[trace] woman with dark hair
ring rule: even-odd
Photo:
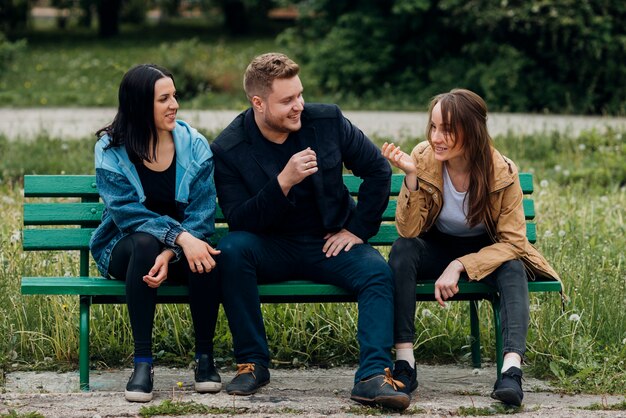
[[[213,362],[213,340],[219,304],[219,281],[213,272],[216,266],[214,257],[220,252],[207,243],[214,230],[215,201],[216,193],[213,178],[214,161],[207,139],[186,123],[176,119],[178,105],[173,75],[164,68],[149,63],[133,67],[124,75],[119,88],[119,108],[113,122],[97,132],[98,140],[95,147],[96,182],[104,207],[101,223],[91,238],[90,249],[102,276],[126,281],[126,299],[134,341],[134,370],[126,387],[125,396],[128,401],[146,402],[152,399],[153,376],[152,335],[157,289],[166,280],[188,282],[190,308],[194,326],[196,350],[195,389],[199,392],[219,392],[222,382]]]
[[[392,246],[389,259],[395,282],[395,318],[394,335],[396,358],[393,376],[405,384],[405,391],[410,394],[417,386],[413,344],[415,337],[415,281],[435,280],[435,297],[441,306],[457,293],[459,280],[479,280],[497,288],[500,295],[504,358],[501,378],[496,382],[491,397],[507,404],[522,405],[521,364],[525,351],[529,317],[528,276],[540,275],[560,280],[543,256],[527,241],[521,189],[516,166],[494,148],[487,129],[487,107],[482,98],[469,90],[456,89],[435,97],[430,104],[426,141],[417,145],[409,156],[393,144],[385,143],[382,148],[383,155],[406,175],[397,201],[396,224],[400,237]]]

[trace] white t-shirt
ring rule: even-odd
[[[466,196],[467,192],[460,192],[455,189],[453,185],[447,170],[446,164],[443,164],[443,206],[435,224],[438,230],[449,235],[461,237],[467,237],[476,236],[486,233],[485,224],[481,222],[472,228],[470,228],[467,222],[468,204],[466,200]]]

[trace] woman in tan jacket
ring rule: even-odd
[[[558,278],[557,274],[527,239],[522,201],[523,197],[515,164],[494,149],[487,128],[487,108],[482,98],[469,90],[457,89],[434,97],[430,105],[426,141],[417,145],[410,156],[393,144],[385,143],[382,148],[383,155],[406,175],[397,203],[396,222],[400,237],[393,245],[389,259],[395,282],[395,326],[394,332],[396,355],[394,378],[403,382],[408,394],[417,388],[414,353],[415,281],[435,280],[435,298],[442,305],[457,293],[459,280],[481,280],[497,288],[500,294],[504,358],[502,378],[497,381],[491,396],[507,404],[521,405],[523,394],[521,386],[521,363],[525,350],[529,318],[528,277],[536,275]]]

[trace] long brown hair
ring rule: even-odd
[[[466,197],[468,201],[468,208],[467,221],[470,227],[487,220],[490,208],[489,191],[493,178],[492,140],[487,129],[487,106],[483,99],[474,92],[464,89],[454,89],[447,93],[439,94],[432,99],[429,109],[429,121],[432,120],[432,111],[436,104],[440,102],[443,121],[448,122],[455,141],[459,138],[463,138],[462,146],[466,157],[469,162],[469,185]],[[426,137],[431,144],[431,123],[428,123]]]

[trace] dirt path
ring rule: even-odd
[[[115,113],[115,108],[0,108],[0,133],[12,140],[21,139],[30,139],[44,132],[53,137],[73,139],[93,136],[97,130],[110,123]],[[602,132],[609,127],[626,132],[626,118],[616,118],[593,116],[577,116],[522,114],[492,113],[489,117],[488,124],[491,135],[495,136],[513,132],[517,134],[527,134],[557,131],[577,136],[581,131],[595,129]],[[366,134],[371,136],[375,135],[397,141],[408,136],[423,136],[427,117],[423,112],[346,111],[345,115]],[[179,117],[195,127],[211,131],[218,131],[226,127],[239,112],[227,110],[181,110]]]
[[[155,371],[155,399],[147,405],[159,405],[166,400],[193,402],[211,407],[216,414],[225,416],[239,414],[250,416],[342,416],[391,415],[390,412],[362,407],[348,399],[353,379],[353,370],[345,368],[296,370],[272,370],[272,382],[255,395],[248,397],[232,397],[223,392],[213,395],[202,395],[194,393],[192,371],[188,370],[157,367]],[[132,417],[137,415],[143,405],[127,403],[123,398],[123,390],[130,371],[126,369],[97,372],[91,374],[92,392],[82,393],[77,391],[78,377],[76,373],[32,372],[17,372],[6,374],[6,386],[0,395],[0,416],[14,410],[19,413],[37,412],[47,417]],[[464,415],[462,408],[476,407],[483,411],[492,411],[497,403],[489,397],[495,375],[495,369],[489,366],[479,370],[455,365],[435,366],[420,365],[418,369],[420,385],[405,415],[440,417]],[[523,408],[515,417],[626,417],[626,411],[590,411],[582,408],[595,404],[616,404],[625,400],[624,396],[562,395],[555,392],[548,383],[527,377],[523,385],[526,391]],[[223,380],[227,382],[233,377],[232,371],[221,372]],[[183,382],[182,388],[177,387],[176,382]]]

